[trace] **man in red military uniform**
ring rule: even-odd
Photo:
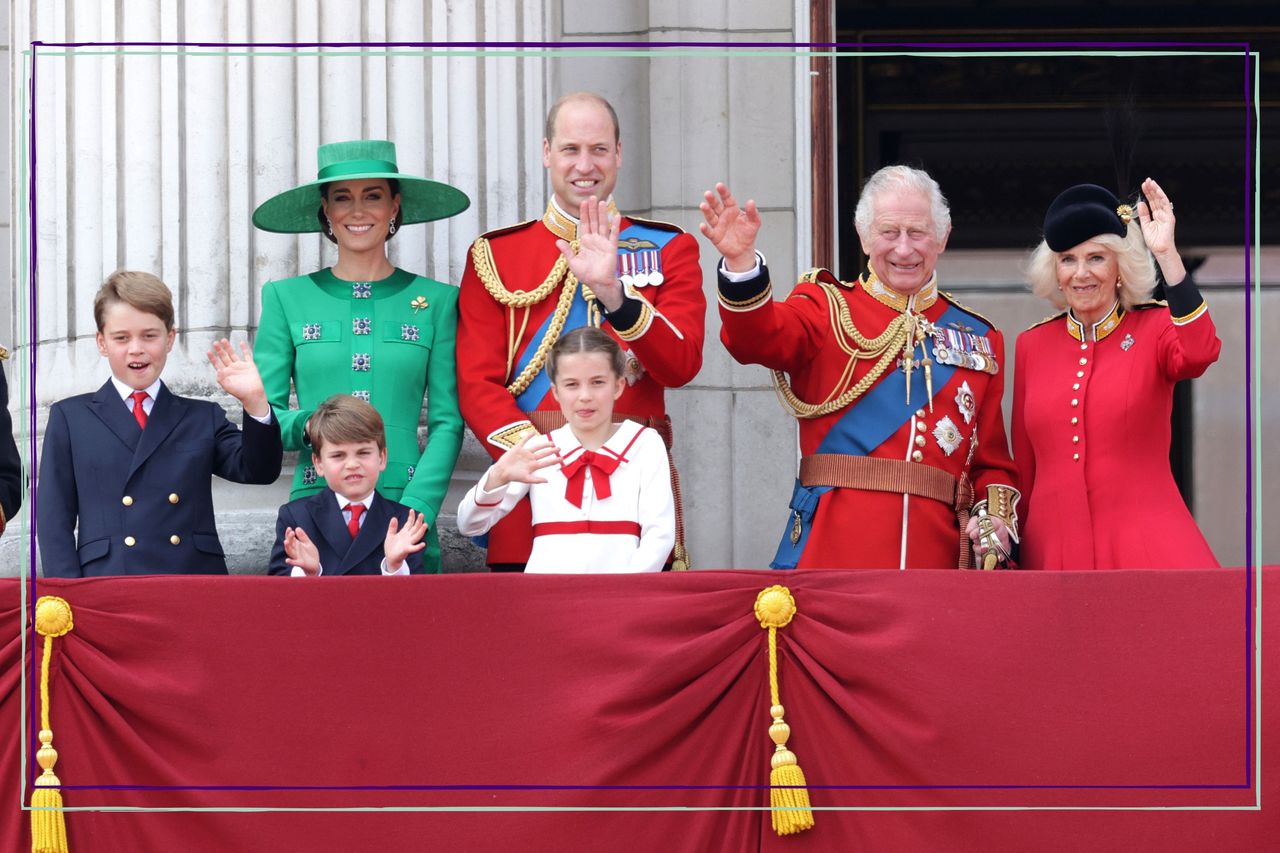
[[[547,432],[563,423],[544,369],[547,354],[562,333],[589,323],[602,327],[619,341],[628,357],[627,386],[615,407],[615,417],[632,419],[656,427],[671,444],[663,389],[687,384],[701,368],[705,310],[696,240],[675,226],[621,215],[611,199],[621,161],[620,130],[614,109],[597,94],[577,93],[560,98],[548,115],[542,154],[554,192],[542,218],[484,234],[472,245],[460,289],[457,343],[460,405],[465,422],[495,459],[532,429]],[[488,533],[488,561],[494,569],[519,570],[528,557],[532,539],[527,499]],[[678,564],[685,561],[682,538],[678,537],[675,556]]]
[[[949,209],[935,181],[922,171],[891,165],[867,180],[854,220],[869,264],[857,282],[843,282],[824,269],[807,273],[785,301],[773,301],[768,271],[755,248],[760,219],[752,200],[742,209],[724,184],[705,194],[702,230],[724,257],[718,273],[722,340],[737,361],[770,367],[781,398],[799,420],[802,460],[784,533],[773,568],[962,568],[970,566],[970,538],[990,568],[1007,555],[1016,530],[1015,469],[1010,456],[1001,411],[1004,360],[1002,336],[989,322],[939,291],[934,268],[950,233]]]

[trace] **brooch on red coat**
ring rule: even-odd
[[[1131,334],[1126,334],[1120,345],[1121,349],[1127,352],[1135,343],[1135,341]]]
[[[629,386],[634,386],[643,376],[645,372],[645,368],[636,355],[631,350],[624,350],[623,353],[625,361],[624,372],[624,376]]]
[[[960,432],[955,423],[948,416],[943,416],[937,423],[934,429],[933,434],[939,445],[947,456],[951,455],[960,445],[962,440]]]
[[[966,379],[962,384],[956,394],[955,401],[966,424],[971,423],[976,412],[976,399]]]

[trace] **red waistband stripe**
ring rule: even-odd
[[[628,535],[639,537],[641,532],[641,527],[637,522],[631,521],[588,521],[549,522],[533,524],[533,537],[549,535],[574,534],[583,533]]]

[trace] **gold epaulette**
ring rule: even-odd
[[[1034,323],[1031,326],[1027,327],[1027,331],[1038,327],[1053,321],[1062,319],[1066,316],[1067,312],[1064,310]]]
[[[685,233],[681,227],[673,223],[663,221],[640,218],[630,214],[622,214],[626,219],[633,224],[638,224],[652,227],[658,230],[662,230],[677,233]]]
[[[0,360],[7,360],[9,357],[9,351],[4,346],[0,345]]]
[[[944,291],[939,291],[939,295],[957,307],[984,322],[990,329],[995,330],[997,329],[996,325],[990,319],[966,305],[960,302],[952,293]]]
[[[489,239],[517,231],[541,222],[540,218],[520,222],[513,225],[503,227],[486,232],[480,235],[480,238]]]
[[[802,283],[817,284],[824,279],[829,283],[837,285],[848,289],[854,287],[856,283],[850,283],[842,281],[833,273],[829,270],[825,268],[813,268],[808,270],[799,277],[798,283]]]

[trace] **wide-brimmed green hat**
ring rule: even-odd
[[[279,194],[258,206],[253,215],[253,224],[261,230],[279,233],[301,233],[318,232],[323,229],[317,214],[322,199],[319,186],[335,181],[384,178],[399,180],[400,202],[399,223],[403,225],[443,219],[460,213],[469,206],[470,200],[465,193],[447,184],[398,172],[394,143],[384,140],[358,140],[321,145],[317,152],[318,172],[315,180]]]

